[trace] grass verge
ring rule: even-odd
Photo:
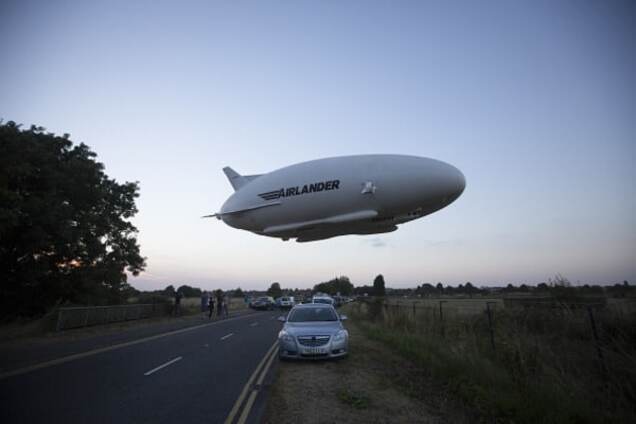
[[[446,316],[443,327],[434,325],[429,314],[416,315],[411,308],[405,311],[368,305],[354,305],[349,312],[362,333],[369,338],[380,343],[414,364],[420,372],[407,375],[405,384],[416,396],[420,386],[438,385],[477,411],[479,420],[484,422],[549,423],[634,422],[633,387],[634,363],[633,344],[615,341],[602,347],[606,369],[604,373],[599,371],[594,343],[589,341],[587,328],[575,326],[575,315],[562,314],[557,320],[543,312],[537,316],[530,316],[526,310],[521,316],[500,313],[496,323],[496,343],[494,352],[484,329],[484,317],[458,317]],[[623,322],[617,329],[630,329],[628,322]]]

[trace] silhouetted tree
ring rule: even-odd
[[[436,293],[437,289],[432,285],[428,283],[425,283],[418,287],[417,293],[422,295],[429,296]]]
[[[54,304],[67,301],[98,304],[120,302],[129,292],[126,270],[134,276],[144,269],[145,264],[136,239],[137,230],[130,220],[136,213],[135,199],[138,195],[138,183],[118,183],[105,174],[103,165],[95,160],[96,154],[83,144],[73,145],[67,133],[61,137],[45,132],[44,128],[33,126],[25,131],[13,122],[0,123],[0,281],[0,316],[41,313]]]
[[[386,294],[384,277],[380,274],[381,275],[376,276],[373,283],[373,294],[376,296],[385,296]]]
[[[163,294],[170,297],[174,296],[174,295],[176,291],[173,285],[169,285],[163,290]]]
[[[279,283],[278,282],[274,282],[267,291],[267,295],[276,298],[280,297],[282,295],[282,291]]]
[[[235,297],[244,297],[245,295],[243,291],[239,286],[238,288],[234,290],[233,295]]]
[[[348,296],[353,293],[354,288],[348,277],[342,276],[333,279],[327,282],[320,283],[314,286],[313,291],[318,292],[325,293],[331,295],[335,295],[339,293],[344,296]]]
[[[549,290],[549,286],[544,282],[543,282],[539,284],[538,283],[537,290],[542,291],[547,291]]]
[[[188,285],[182,285],[176,290],[181,293],[182,296],[187,297],[200,297],[202,293],[202,292],[200,288],[195,288]]]
[[[365,285],[363,286],[355,287],[353,291],[354,294],[359,295],[364,295],[365,293],[369,295],[372,295],[373,293],[373,287],[371,286]]]

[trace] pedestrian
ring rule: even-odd
[[[212,319],[214,311],[214,297],[212,296],[210,296],[208,300],[208,307],[209,311],[208,318],[211,319]]]
[[[178,291],[175,292],[175,296],[174,315],[176,316],[180,316],[181,314],[181,309],[180,305],[182,296],[182,294]]]
[[[207,291],[203,291],[201,295],[201,312],[205,314],[207,311],[209,307],[209,294]]]
[[[216,297],[217,297],[216,301],[217,309],[217,316],[220,317],[221,317],[222,313],[222,307],[223,297],[223,293],[221,289],[218,289],[216,292]]]

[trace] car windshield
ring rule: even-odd
[[[332,304],[332,301],[330,299],[324,298],[315,298],[313,301],[313,303],[317,303]]]
[[[337,316],[332,308],[322,307],[318,307],[314,308],[301,308],[293,310],[290,315],[288,321],[291,322],[305,322],[328,321],[337,321]]]

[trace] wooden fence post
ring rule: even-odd
[[[487,307],[487,312],[489,328],[491,345],[493,351],[495,351],[495,346],[494,333],[492,315],[492,311],[490,307],[490,304],[495,302],[488,302],[486,303]]]
[[[598,335],[597,328],[594,316],[593,311],[592,305],[586,305],[590,321],[592,332],[599,361],[599,366],[604,376],[607,371]]]

